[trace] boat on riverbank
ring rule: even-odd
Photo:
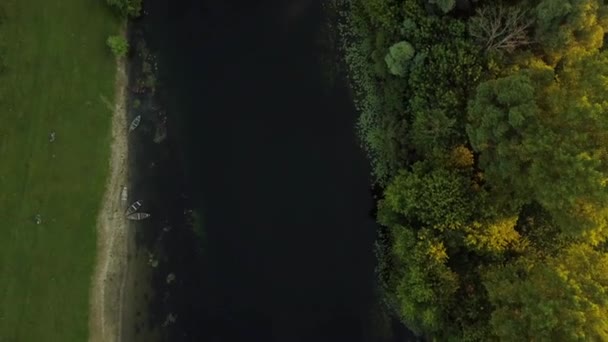
[[[121,205],[122,205],[124,209],[125,204],[126,205],[128,197],[127,188],[126,186],[123,186],[121,192]]]
[[[126,210],[125,215],[128,216],[136,212],[143,204],[143,200],[139,200],[135,202]]]
[[[141,115],[137,115],[132,121],[129,128],[129,132],[131,132],[135,130],[139,125],[141,121]]]
[[[149,213],[139,212],[138,213],[134,213],[127,216],[127,219],[137,221],[145,219],[150,217],[150,215]]]

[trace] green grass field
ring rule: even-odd
[[[111,111],[101,98],[113,100],[116,63],[105,43],[107,36],[118,32],[120,23],[102,0],[1,0],[0,10],[4,15],[0,29],[0,53],[4,55],[7,68],[0,76],[0,341],[85,341],[88,335],[89,292],[96,247],[95,223],[106,180],[109,152]],[[50,144],[48,137],[51,130],[56,131],[56,141]],[[38,212],[43,219],[38,226],[33,219]]]

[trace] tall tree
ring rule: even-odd
[[[608,341],[608,260],[608,255],[596,251],[587,245],[578,244],[572,246],[559,255],[544,260],[531,257],[524,257],[503,267],[497,267],[486,273],[484,281],[491,302],[495,309],[492,314],[491,323],[495,336],[502,341],[527,341],[531,340],[550,341]]]
[[[556,75],[549,68],[523,69],[514,75],[485,82],[478,87],[476,95],[469,108],[469,125],[467,130],[472,146],[480,155],[480,167],[485,170],[489,184],[506,196],[524,202],[537,201],[552,214],[559,226],[566,232],[576,235],[586,235],[594,245],[600,242],[607,236],[608,214],[606,209],[608,202],[608,155],[605,147],[608,143],[608,118],[605,114],[608,110],[608,104],[603,97],[608,90],[604,77],[608,72],[608,55],[604,53],[583,57]]]
[[[440,230],[449,229],[455,229],[465,225],[472,213],[472,202],[468,192],[469,183],[467,179],[457,173],[439,169],[431,169],[427,164],[417,163],[412,168],[412,172],[401,172],[385,190],[385,203],[392,211],[400,214],[417,223]]]
[[[536,17],[536,38],[545,51],[546,57],[552,64],[557,62],[561,57],[571,55],[578,56],[596,52],[602,46],[604,34],[608,29],[608,7],[602,0],[543,0],[535,7]]]

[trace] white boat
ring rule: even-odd
[[[145,219],[151,216],[150,215],[149,213],[140,212],[136,212],[138,213],[134,213],[127,216],[127,219],[137,221]]]
[[[141,121],[141,115],[137,115],[132,121],[129,128],[129,132],[131,132],[135,130],[139,125]]]
[[[128,197],[127,191],[127,187],[125,186],[122,187],[121,196],[121,202],[124,208],[124,205],[126,205]]]
[[[128,208],[127,209],[125,215],[128,216],[136,212],[142,206],[143,202],[143,200],[139,200],[135,202]]]

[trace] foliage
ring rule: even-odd
[[[415,51],[411,44],[406,41],[402,41],[397,43],[396,43],[389,48],[389,53],[385,56],[385,61],[391,74],[399,76],[405,76],[407,71],[408,62],[414,57]]]
[[[442,242],[432,236],[430,232],[424,230],[417,233],[405,227],[396,226],[392,229],[393,239],[392,252],[398,271],[394,275],[394,293],[400,315],[409,328],[419,333],[426,332],[440,333],[447,321],[447,313],[459,285],[458,276],[446,266],[447,256],[445,248]]]
[[[139,56],[141,61],[141,72],[131,87],[137,93],[149,92],[154,93],[156,90],[157,79],[156,75],[157,67],[157,63],[153,54],[152,55],[144,40],[139,40],[136,45],[135,50]]]
[[[455,6],[456,4],[456,0],[429,0],[427,1],[431,4],[435,4],[440,8],[443,13],[447,13],[451,11]]]
[[[603,1],[593,0],[541,0],[535,9],[536,17],[536,38],[544,50],[547,60],[552,64],[557,63],[561,57],[568,56],[578,57],[596,52],[603,44],[604,33],[608,30],[608,8]]]
[[[488,51],[492,51],[503,50],[508,52],[512,52],[518,48],[532,44],[527,31],[533,22],[522,8],[517,6],[507,6],[500,2],[495,4],[486,5],[476,10],[476,15],[469,20],[469,33]]]
[[[389,30],[395,27],[397,16],[396,17],[398,2],[395,0],[362,0],[357,3],[362,5],[363,12],[367,20],[373,25],[381,28],[385,30]]]
[[[355,93],[355,105],[361,114],[357,124],[358,134],[372,164],[372,171],[377,184],[383,184],[404,165],[404,161],[408,158],[407,144],[400,138],[406,134],[409,125],[404,119],[405,114],[403,97],[406,85],[393,78],[384,78],[389,75],[384,58],[392,42],[397,41],[391,32],[379,28],[372,31],[375,26],[369,22],[369,7],[372,3],[360,0],[353,2],[351,10],[353,15],[345,18],[345,24],[340,27],[343,44],[343,48],[352,86]]]
[[[197,250],[197,254],[201,254],[204,250],[206,243],[206,232],[204,226],[204,218],[202,214],[202,209],[197,209],[192,211],[191,216],[191,220],[190,224],[191,224],[194,235],[198,241],[196,245],[200,247]]]
[[[126,56],[129,50],[129,45],[127,41],[123,36],[119,36],[115,35],[116,36],[109,36],[106,41],[107,44],[110,48],[112,52],[116,57],[120,58]]]
[[[481,74],[481,70],[477,47],[469,40],[464,38],[466,34],[465,26],[458,21],[446,19],[427,19],[420,23],[415,31],[410,31],[405,35],[415,42],[413,46],[422,46],[418,50],[418,54],[413,61],[408,81],[411,92],[409,103],[413,117],[414,124],[423,129],[427,122],[435,121],[434,127],[440,122],[441,131],[453,126],[456,132],[460,131],[459,126],[464,123],[463,111],[466,107],[467,94],[476,86]],[[457,136],[451,138],[447,135],[433,133],[437,129],[426,129],[419,130],[415,129],[412,134],[417,134],[426,131],[431,134],[423,137],[413,136],[414,146],[421,152],[428,150],[428,146],[433,146],[433,142],[444,142],[444,147],[448,147],[457,140]],[[445,133],[454,133],[446,130]]]
[[[142,4],[142,0],[106,0],[107,4],[117,11],[121,16],[126,17],[133,17],[133,18],[141,16]]]
[[[543,260],[532,257],[522,258],[503,267],[497,267],[487,272],[484,283],[488,291],[490,300],[495,308],[492,314],[491,323],[495,336],[503,341],[545,340],[550,341],[599,341],[608,339],[608,298],[605,294],[608,290],[608,255],[599,252],[584,244],[575,244],[566,249],[563,253]]]
[[[452,149],[450,156],[450,163],[454,168],[465,169],[472,167],[474,163],[474,157],[472,151],[468,148],[462,145],[458,145]]]
[[[466,13],[466,3],[450,14],[455,2],[420,0],[373,1],[355,0],[343,30],[346,60],[360,115],[358,128],[362,143],[371,158],[375,182],[385,189],[378,205],[377,220],[384,228],[377,244],[380,282],[389,306],[411,330],[432,340],[460,341],[517,340],[606,340],[606,301],[596,294],[606,292],[605,275],[606,250],[593,249],[607,244],[608,228],[608,116],[607,86],[608,52],[601,52],[607,19],[608,5],[598,0],[506,0],[502,2],[485,1],[474,5],[475,12]],[[587,271],[592,263],[598,263],[602,273]],[[442,14],[434,8],[444,6]]]
[[[514,75],[486,82],[480,85],[469,111],[471,123],[468,130],[472,146],[480,155],[480,166],[486,171],[487,179],[500,188],[501,192],[512,193],[519,198],[537,201],[553,215],[560,227],[572,234],[586,234],[597,244],[606,233],[606,213],[602,208],[608,199],[605,184],[608,174],[608,166],[604,147],[608,138],[604,133],[608,126],[608,118],[602,115],[608,109],[608,105],[602,97],[608,86],[602,79],[608,71],[608,60],[605,54],[583,59],[571,66],[566,67],[559,75],[560,83],[553,82],[553,73],[550,69],[536,70],[522,70]]]
[[[513,216],[486,221],[475,221],[465,228],[466,233],[465,245],[470,249],[480,253],[498,253],[506,251],[511,245],[519,240],[520,235],[515,229],[518,218],[517,216]]]
[[[529,251],[540,257],[544,257],[549,255],[553,255],[557,253],[573,241],[564,235],[556,225],[550,214],[538,203],[534,202],[523,207],[521,211],[517,229],[525,238],[528,243]]]
[[[471,201],[468,197],[467,190],[468,183],[466,179],[454,172],[438,169],[430,170],[420,163],[416,163],[412,168],[412,172],[402,172],[394,178],[385,191],[385,203],[395,212],[417,221],[425,226],[440,229],[448,228],[453,229],[463,226],[467,221],[472,211]]]
[[[422,51],[413,64],[408,82],[412,92],[409,102],[413,118],[413,129],[410,137],[413,146],[422,154],[429,154],[433,147],[447,149],[465,140],[462,134],[464,123],[466,118],[463,114],[467,104],[466,100],[469,93],[477,83],[481,74],[481,68],[476,56],[477,49],[471,43],[461,39],[456,39],[451,41],[435,44],[431,47]]]

